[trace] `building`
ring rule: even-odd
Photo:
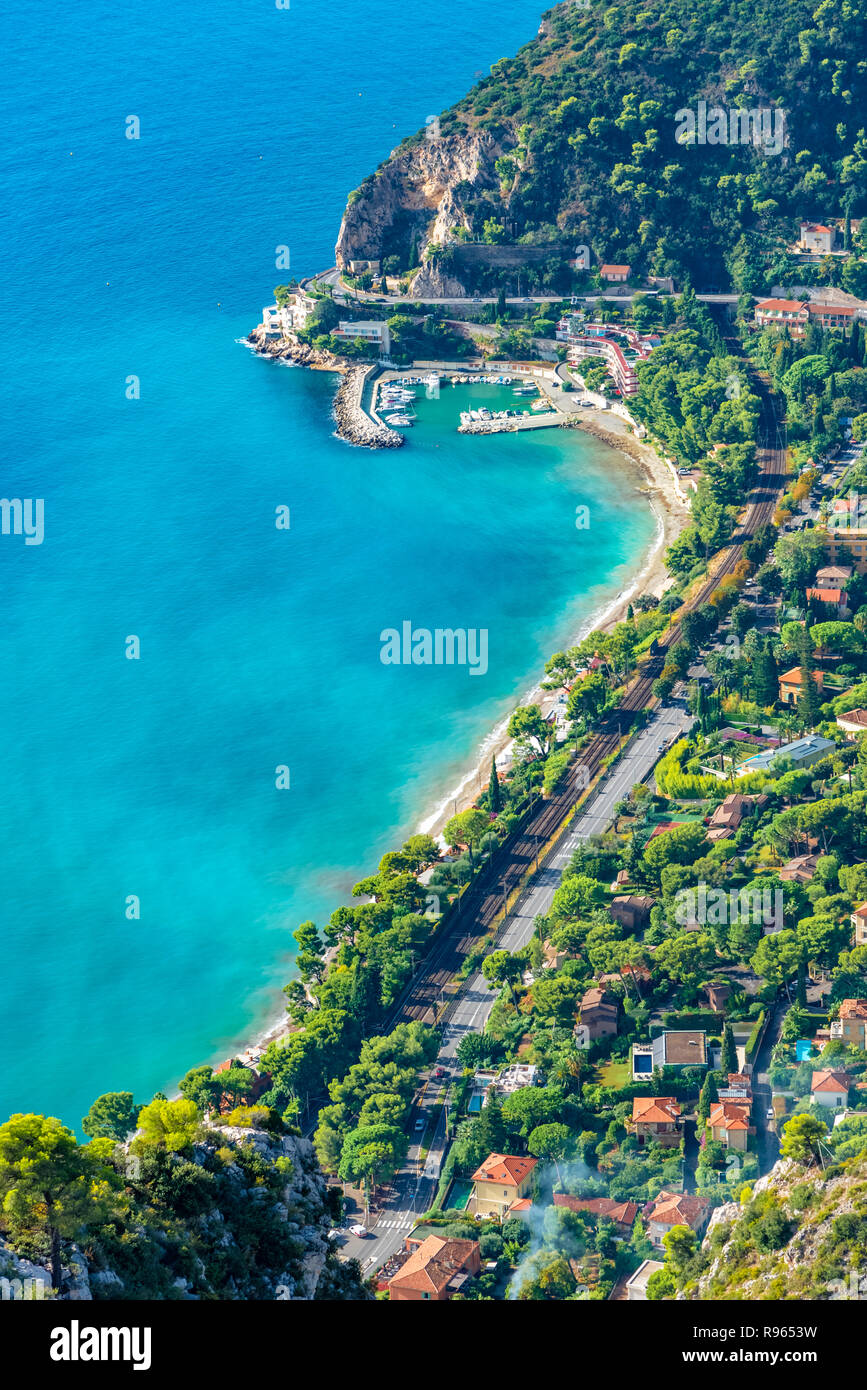
[[[473,1210],[478,1214],[489,1213],[501,1217],[514,1202],[528,1195],[531,1184],[532,1173],[538,1161],[534,1158],[497,1154],[491,1154],[475,1172],[471,1180],[474,1186],[472,1201]]]
[[[672,1097],[634,1097],[632,1118],[627,1127],[629,1132],[637,1137],[639,1144],[643,1144],[648,1138],[665,1146],[675,1146],[680,1143],[682,1132],[681,1105]]]
[[[795,770],[802,770],[810,767],[836,748],[836,744],[832,740],[813,734],[783,745],[778,749],[769,749],[746,760],[736,769],[736,775],[740,777],[756,771],[770,772],[780,763],[789,760]]]
[[[464,1288],[470,1279],[478,1275],[481,1267],[478,1241],[458,1239],[448,1239],[432,1235],[419,1242],[407,1237],[406,1246],[409,1256],[395,1275],[388,1281],[389,1299],[393,1301],[447,1301],[457,1292]]]
[[[838,561],[851,566],[860,575],[867,573],[867,527],[861,526],[848,527],[836,526],[828,529],[825,543],[832,563],[836,565]]]
[[[751,1101],[744,1098],[721,1100],[712,1106],[708,1121],[708,1127],[713,1140],[738,1151],[747,1151],[750,1128]]]
[[[847,1072],[825,1069],[818,1071],[814,1071],[812,1076],[811,1095],[812,1102],[827,1108],[836,1109],[847,1105],[850,1082]]]
[[[609,283],[625,283],[628,279],[631,272],[631,265],[626,265],[605,263],[601,265],[599,272],[602,279]]]
[[[664,1262],[647,1258],[629,1278],[626,1283],[626,1289],[627,1301],[648,1301],[647,1284],[652,1275],[664,1269]]]
[[[707,996],[708,1002],[712,1011],[719,1014],[724,1014],[726,1005],[732,991],[732,986],[727,982],[711,982],[704,986],[704,992]]]
[[[796,667],[778,677],[779,688],[779,701],[784,704],[796,706],[800,697],[803,677],[801,667]],[[817,687],[821,691],[824,684],[824,672],[813,670],[812,675]]]
[[[816,872],[819,856],[813,853],[795,857],[778,870],[780,879],[785,882],[789,881],[803,883],[811,882]]]
[[[752,1105],[751,1077],[745,1073],[728,1073],[726,1087],[720,1087],[718,1091],[718,1099],[723,1100],[747,1101]]]
[[[618,1001],[605,990],[597,986],[587,990],[581,1001],[580,1010],[580,1024],[587,1028],[589,1041],[595,1041],[600,1038],[616,1036],[618,1029]]]
[[[608,906],[610,915],[630,932],[643,929],[649,924],[651,910],[655,903],[655,899],[649,896],[641,895],[621,895],[613,898]]]
[[[316,299],[299,289],[289,294],[284,305],[274,304],[263,309],[262,325],[269,336],[283,336],[305,328],[316,307]]]
[[[850,740],[859,737],[867,732],[867,710],[858,708],[837,716],[836,721],[837,726],[845,733]]]
[[[578,1198],[567,1194],[555,1193],[553,1197],[554,1206],[566,1208],[574,1212],[586,1212],[598,1218],[612,1221],[616,1228],[616,1237],[628,1239],[639,1213],[639,1205],[632,1201],[617,1201],[608,1197],[586,1198]]]
[[[820,587],[836,587],[845,590],[852,579],[852,566],[846,566],[829,565],[818,569],[815,578],[816,585]]]
[[[788,328],[792,337],[802,337],[809,317],[807,301],[802,301],[779,299],[770,299],[759,302],[755,307],[754,320],[758,327],[776,326]]]
[[[846,1045],[864,1049],[867,1044],[867,1000],[859,999],[848,999],[841,1002],[838,1020],[831,1025],[831,1037],[841,1039]]]
[[[379,356],[388,357],[391,347],[390,331],[387,322],[383,321],[341,321],[336,329],[332,330],[332,336],[340,341],[353,342],[360,339],[378,352]]]
[[[648,1224],[648,1237],[655,1248],[664,1250],[663,1237],[675,1227],[681,1225],[689,1227],[698,1235],[703,1234],[710,1215],[711,1205],[707,1199],[691,1194],[661,1191],[657,1197],[645,1207],[643,1215]]]
[[[709,820],[708,839],[714,842],[732,837],[744,819],[767,803],[767,797],[755,798],[732,792],[714,811]]]
[[[847,597],[845,592],[839,588],[828,586],[809,587],[806,591],[807,600],[822,603],[833,609],[835,617],[839,618],[847,608]]]
[[[637,1080],[648,1077],[656,1068],[671,1067],[679,1069],[691,1066],[706,1067],[708,1063],[706,1035],[703,1031],[691,1030],[675,1030],[662,1033],[648,1044],[635,1044],[632,1049],[633,1079]]]
[[[833,249],[835,240],[835,228],[825,225],[807,222],[800,225],[800,232],[798,246],[801,251],[820,254],[830,254]]]
[[[852,914],[851,921],[854,932],[854,942],[856,946],[861,945],[867,945],[867,902],[857,907]]]
[[[823,329],[840,329],[844,332],[851,327],[855,313],[854,307],[822,303],[811,301],[808,305],[809,319]]]

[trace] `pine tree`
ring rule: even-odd
[[[489,785],[489,810],[493,813],[499,813],[502,808],[502,795],[496,768],[495,757],[492,757],[490,778]]]
[[[725,1023],[722,1041],[722,1069],[725,1074],[738,1073],[738,1063],[736,1047],[732,1030],[730,1023]]]

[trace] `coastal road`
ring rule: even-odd
[[[614,817],[614,808],[638,782],[645,781],[665,749],[692,727],[693,719],[682,705],[676,703],[657,710],[598,789],[547,861],[540,868],[506,920],[497,938],[496,948],[515,952],[525,947],[533,935],[535,917],[547,913],[563,873],[579,843],[604,830]],[[421,1144],[413,1142],[404,1166],[396,1177],[388,1201],[379,1212],[372,1237],[347,1237],[341,1251],[342,1256],[358,1258],[368,1275],[399,1249],[417,1217],[429,1207],[436,1189],[437,1179],[419,1171],[421,1146],[428,1148],[425,1169],[437,1172],[446,1149],[446,1112],[440,1107],[432,1135],[421,1134]],[[456,1054],[461,1040],[468,1032],[482,1032],[499,991],[490,988],[480,970],[469,978],[452,1005],[434,1070],[443,1069],[446,1077],[437,1081],[431,1071],[413,1118],[426,1117],[443,1100],[450,1081],[461,1073]]]
[[[368,291],[356,290],[343,284],[340,271],[333,267],[301,282],[333,291],[336,300],[342,294],[348,303],[377,303],[398,306],[413,303],[440,305],[472,305],[497,304],[498,296],[467,296],[437,297],[425,295],[417,300],[408,295],[378,294]],[[612,302],[630,303],[635,294],[655,296],[661,292],[655,288],[621,293],[611,292],[577,295],[564,294],[544,295],[506,296],[506,303],[515,306],[548,303],[560,303],[570,299],[592,305],[601,299]],[[696,298],[707,303],[737,304],[738,295],[714,293],[710,294],[697,294]]]

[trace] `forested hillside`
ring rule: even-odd
[[[352,197],[338,248],[351,255],[356,229],[368,238],[361,254],[391,256],[405,268],[427,252],[445,275],[460,255],[460,240],[591,247],[594,260],[628,263],[640,273],[691,277],[697,289],[733,281],[738,290],[762,290],[802,219],[859,214],[867,188],[865,17],[863,5],[784,0],[758,6],[750,0],[716,0],[698,7],[683,0],[622,0],[606,8],[565,2],[546,12],[537,38],[500,63],[438,123],[406,141]],[[758,143],[731,143],[731,112],[765,112]],[[714,143],[722,127],[712,128],[714,106],[725,112],[728,143]],[[698,118],[695,135],[684,130],[687,109]],[[426,195],[414,203],[411,193],[422,181]],[[708,103],[703,137],[698,102]]]

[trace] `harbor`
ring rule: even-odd
[[[531,429],[558,427],[564,423],[566,417],[546,391],[537,371],[499,370],[484,372],[452,369],[407,373],[391,370],[384,371],[372,385],[369,413],[374,423],[400,432],[412,428],[418,419],[415,405],[420,396],[428,399],[439,398],[443,389],[468,386],[497,387],[501,393],[511,387],[513,402],[506,408],[492,408],[482,402],[478,407],[458,410],[456,432],[464,434],[491,434]]]

